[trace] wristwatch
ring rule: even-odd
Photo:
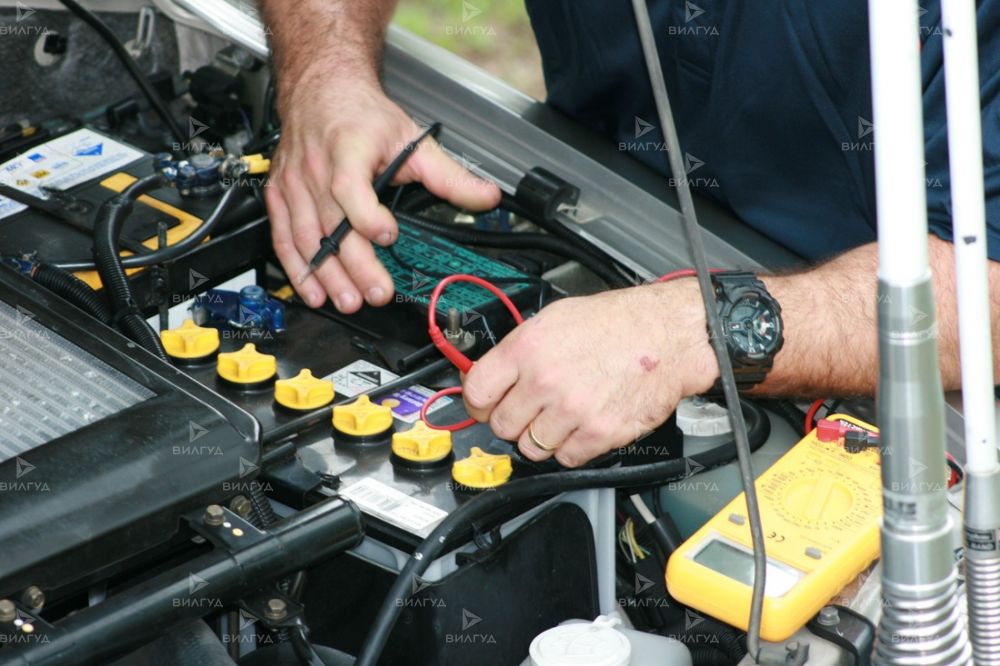
[[[722,321],[723,334],[731,360],[738,390],[747,390],[763,381],[772,367],[774,358],[782,347],[784,340],[780,305],[767,290],[763,282],[750,272],[724,272],[711,275],[719,315]],[[721,380],[717,380],[710,393],[722,394]]]

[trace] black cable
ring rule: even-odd
[[[276,522],[277,518],[270,500],[264,492],[260,484],[255,480],[250,482],[248,496],[251,506],[254,525],[262,529],[266,529]]]
[[[128,51],[112,30],[96,15],[79,4],[74,0],[59,0],[59,2],[80,19],[89,25],[101,36],[125,67],[151,106],[160,117],[169,130],[177,143],[182,144],[186,141],[183,131],[136,62]]]
[[[92,287],[72,274],[57,267],[46,264],[38,264],[30,275],[35,281],[69,302],[104,324],[110,324],[112,320],[112,313],[107,303]]]
[[[136,199],[147,192],[165,184],[166,180],[162,174],[156,173],[137,180],[121,193],[111,198],[100,207],[95,224],[93,250],[96,266],[106,293],[111,303],[114,324],[131,339],[166,362],[169,360],[158,335],[144,319],[136,302],[119,256],[119,239],[125,219],[131,211]]]
[[[789,424],[789,425],[800,438],[805,436],[803,429],[805,417],[805,412],[798,408],[791,401],[783,399],[766,399],[761,401],[763,406],[773,411]]]
[[[498,208],[522,217],[548,232],[549,236],[538,234],[534,235],[548,239],[542,242],[549,247],[535,247],[576,261],[596,274],[610,286],[615,287],[633,286],[632,282],[614,269],[615,262],[561,224],[538,219],[511,195],[502,191],[501,203]],[[445,202],[420,186],[407,192],[401,199],[397,193],[399,211],[411,215],[416,215],[434,205]],[[482,232],[486,235],[479,240],[484,241],[491,235],[521,237],[529,234],[509,234],[494,232]],[[483,247],[506,247],[502,245],[490,245],[486,242],[480,242]],[[456,229],[455,225],[441,224],[445,230]],[[459,227],[457,231],[469,231]],[[396,214],[394,202],[392,210]],[[429,224],[437,224],[428,219]],[[514,249],[521,249],[514,244]],[[573,252],[571,257],[566,252]]]
[[[684,477],[691,461],[708,470],[726,460],[717,449],[689,457],[639,466],[608,469],[573,470],[542,474],[529,478],[511,481],[493,490],[475,496],[449,514],[414,551],[394,581],[376,615],[354,666],[376,666],[402,609],[415,586],[416,579],[440,556],[451,536],[500,508],[528,498],[577,490],[597,488],[646,486],[655,483],[664,483]]]
[[[628,281],[613,269],[598,260],[590,253],[582,251],[575,245],[553,235],[537,233],[514,233],[472,229],[465,226],[438,222],[413,214],[402,212],[396,212],[397,221],[437,234],[455,242],[469,245],[499,249],[513,249],[518,250],[529,249],[545,251],[579,263],[602,280],[610,287],[620,287],[629,286]]]
[[[144,254],[121,258],[120,263],[125,268],[139,268],[174,261],[198,246],[214,229],[222,221],[235,199],[239,188],[233,187],[224,192],[218,203],[207,218],[190,234],[175,244]],[[92,262],[54,262],[55,266],[67,271],[93,270],[96,265]],[[161,182],[166,185],[166,180]]]
[[[749,653],[756,662],[760,659],[760,635],[766,583],[766,563],[765,542],[743,414],[739,406],[739,395],[720,314],[717,310],[704,243],[688,181],[677,176],[685,172],[681,150],[651,19],[646,0],[631,0],[645,63],[657,113],[668,149],[667,153],[687,238],[690,245],[708,325],[709,338],[716,356],[720,371],[720,379],[737,444],[740,476],[746,499],[748,523],[753,549],[753,579],[747,637]]]
[[[295,625],[291,629],[291,642],[295,653],[300,663],[304,666],[325,666],[325,662],[320,657],[313,647],[309,640],[308,629],[303,621],[300,618],[295,621]]]

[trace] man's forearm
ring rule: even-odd
[[[376,83],[386,29],[394,11],[396,0],[297,0],[293,3],[282,0],[260,0],[270,33],[274,65],[279,84],[294,85],[312,73],[325,78],[362,78]]]
[[[878,373],[877,304],[877,249],[874,243],[855,249],[809,271],[792,275],[763,278],[768,288],[782,306],[785,329],[785,345],[775,360],[774,367],[767,380],[753,391],[760,394],[807,395],[871,395],[875,391]],[[960,387],[960,373],[953,245],[932,236],[929,241],[929,255],[934,284],[939,334],[940,363],[944,387],[951,389]],[[990,261],[991,301],[995,350],[1000,344],[997,316],[1000,311],[1000,264]],[[994,353],[994,375],[998,354]]]

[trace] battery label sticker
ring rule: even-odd
[[[332,381],[338,396],[352,397],[375,390],[387,382],[397,379],[398,375],[365,360],[358,360],[324,378]]]
[[[407,423],[415,423],[419,418],[420,410],[434,392],[433,390],[419,385],[415,385],[394,392],[388,395],[386,400],[394,400],[392,410],[395,417]],[[453,401],[445,396],[436,401],[428,410],[428,414],[431,414]]]
[[[435,525],[447,516],[446,512],[432,505],[407,495],[372,478],[366,478],[341,490],[340,495],[354,502],[366,513],[420,537],[427,537]]]
[[[104,175],[140,159],[143,153],[131,147],[113,140],[89,129],[80,129],[33,148],[29,153],[18,156],[0,165],[0,182],[38,197],[45,197],[42,187],[64,190],[84,182]],[[25,209],[25,205],[0,196],[0,220]]]

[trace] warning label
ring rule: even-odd
[[[386,383],[398,378],[398,375],[365,360],[358,360],[326,377],[333,382],[337,394],[341,396],[353,397],[374,390]]]
[[[32,152],[12,159],[0,165],[0,182],[41,198],[45,198],[43,187],[63,190],[118,169],[142,157],[142,152],[88,129],[80,129],[33,148]],[[26,209],[25,205],[0,196],[0,220]]]

